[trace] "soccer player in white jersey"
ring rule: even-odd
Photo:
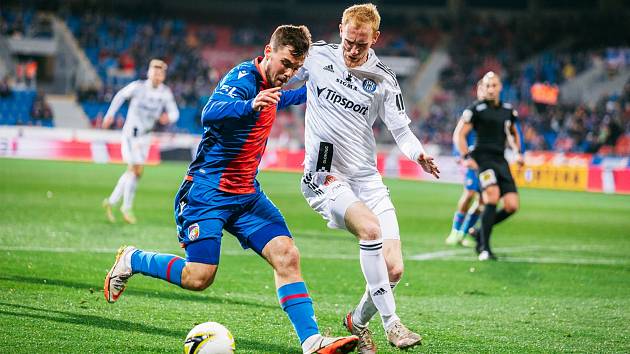
[[[130,100],[129,107],[125,123],[122,130],[122,139],[121,148],[123,160],[128,164],[128,168],[119,179],[111,195],[102,202],[109,222],[116,222],[112,208],[122,197],[123,201],[121,208],[123,219],[128,223],[132,224],[136,223],[136,218],[133,213],[132,209],[137,183],[143,172],[143,168],[148,155],[152,137],[150,133],[157,120],[164,125],[176,122],[180,115],[170,88],[163,83],[166,76],[167,64],[163,61],[156,58],[150,61],[146,80],[137,80],[132,82],[119,91],[114,97],[106,114],[102,126],[106,129],[110,127],[113,122],[116,113],[126,100]],[[166,115],[162,114],[166,111]]]
[[[372,126],[377,117],[381,119],[392,133],[399,148],[410,159],[420,164],[424,171],[438,177],[439,171],[432,158],[426,154],[421,144],[408,127],[410,120],[406,114],[401,91],[394,72],[379,61],[371,47],[377,41],[379,34],[380,15],[373,4],[351,6],[345,10],[339,27],[342,44],[314,43],[302,69],[296,78],[306,81],[307,93],[304,175],[302,181],[302,191],[309,205],[323,217],[331,228],[345,228],[358,238],[360,249],[360,264],[367,283],[366,290],[356,308],[345,317],[344,323],[350,332],[360,337],[359,352],[364,353],[376,353],[376,347],[367,326],[373,315],[379,312],[390,343],[401,349],[421,344],[421,336],[404,326],[397,315],[393,291],[403,272],[403,264],[398,224],[394,207],[376,165],[376,146]]]

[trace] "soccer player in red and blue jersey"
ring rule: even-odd
[[[303,64],[311,42],[310,33],[305,26],[284,25],[276,29],[264,51],[264,55],[234,67],[220,82],[201,113],[204,132],[197,153],[175,198],[175,216],[179,240],[186,253],[186,259],[171,255],[143,251],[130,246],[121,247],[112,268],[105,279],[104,292],[107,301],[115,303],[125,289],[128,278],[137,273],[162,279],[186,289],[200,291],[212,284],[218,267],[222,234],[224,229],[237,237],[243,248],[251,248],[273,266],[279,302],[291,321],[300,340],[304,353],[345,353],[355,349],[358,340],[356,336],[331,338],[320,335],[314,314],[312,302],[301,275],[299,254],[282,215],[261,189],[256,177],[258,169],[277,110],[291,105],[304,103],[306,99],[305,87],[295,90],[281,90],[281,86],[285,84]]]

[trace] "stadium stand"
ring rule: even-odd
[[[413,129],[424,141],[440,146],[443,151],[450,151],[452,130],[462,109],[474,99],[474,83],[489,69],[502,75],[505,100],[513,103],[518,110],[528,149],[616,154],[628,154],[630,135],[630,83],[620,92],[605,92],[593,103],[574,104],[562,102],[562,91],[552,104],[541,103],[532,93],[534,85],[556,88],[579,77],[595,67],[604,66],[606,75],[598,79],[605,81],[630,71],[630,44],[625,36],[627,23],[622,16],[601,17],[582,13],[559,16],[555,14],[509,16],[462,11],[457,13],[421,14],[391,13],[382,20],[383,33],[375,49],[382,55],[419,58],[422,63],[435,50],[445,49],[451,61],[440,74],[438,83],[428,103],[413,100],[406,102]],[[202,131],[197,116],[207,97],[227,68],[258,53],[266,38],[260,35],[278,24],[274,16],[259,16],[247,25],[226,19],[200,22],[193,16],[162,16],[152,13],[142,17],[130,17],[122,12],[82,11],[74,13],[64,8],[59,12],[105,83],[102,89],[78,88],[77,96],[92,125],[98,127],[114,93],[129,81],[144,77],[148,58],[163,57],[169,64],[167,84],[173,89],[182,117],[170,131],[198,134]],[[30,9],[2,9],[0,19],[0,33],[7,35],[21,34],[46,35],[46,26],[38,22],[39,15]],[[34,92],[23,91],[18,98],[4,99],[0,105],[1,124],[49,124],[31,119],[30,112]],[[280,115],[272,136],[285,139],[295,146],[301,146],[303,140],[300,108]],[[303,22],[308,24],[315,38],[336,41],[336,19],[321,21],[306,17]],[[393,139],[378,119],[374,126],[377,142],[387,144]],[[126,109],[122,109],[116,127],[122,124]],[[400,78],[403,87],[410,78]]]

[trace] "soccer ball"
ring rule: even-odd
[[[232,354],[235,349],[235,342],[231,333],[227,328],[220,324],[215,322],[205,322],[194,327],[187,335],[184,345],[184,354]]]

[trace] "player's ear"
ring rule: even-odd
[[[380,31],[376,31],[375,33],[374,31],[374,36],[372,40],[372,45],[374,45],[377,41],[380,35]]]
[[[272,48],[270,44],[267,44],[264,49],[264,54],[265,58],[269,58],[270,53],[271,55],[272,49]]]
[[[339,32],[340,38],[343,38],[343,25],[341,24],[339,24]]]

